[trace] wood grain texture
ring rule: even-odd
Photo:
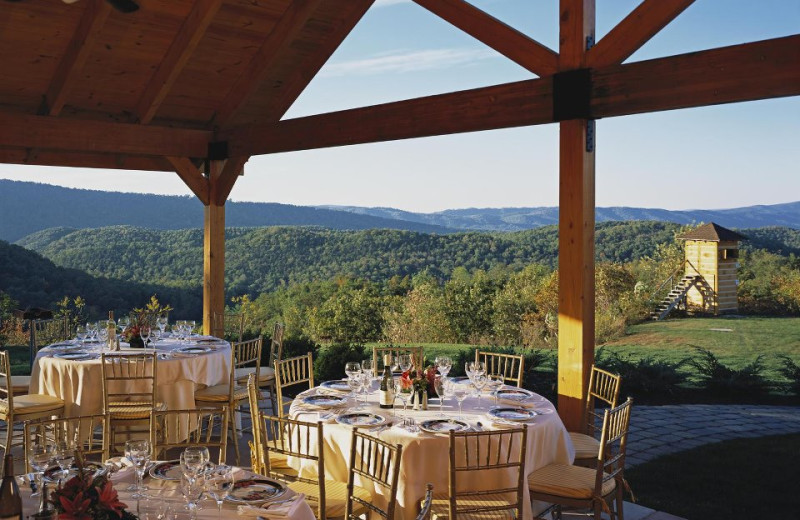
[[[218,178],[214,179],[211,188],[211,198],[214,203],[218,205],[224,205],[235,183],[239,176],[244,174],[243,169],[249,157],[237,156],[228,159],[224,161]]]
[[[644,0],[626,17],[613,28],[590,49],[587,54],[587,64],[592,67],[600,67],[623,62],[692,4],[696,0]]]
[[[94,153],[63,151],[64,150],[54,151],[39,149],[13,148],[0,147],[0,163],[11,164],[49,166],[113,169],[124,170],[159,171],[168,172],[174,170],[164,158],[152,156],[142,156],[106,153]]]
[[[464,0],[413,0],[418,4],[526,69],[539,76],[546,76],[555,73],[558,69],[558,57],[557,53],[517,30],[491,16]]]
[[[203,176],[200,170],[189,158],[177,157],[168,157],[166,158],[173,167],[175,171],[182,180],[204,205],[208,205],[210,200],[210,191],[208,179]]]
[[[52,116],[58,115],[64,107],[72,84],[79,75],[90,54],[105,23],[111,13],[111,6],[103,0],[88,0],[86,9],[72,37],[51,81],[45,96],[47,107],[47,113]]]
[[[168,52],[161,61],[157,69],[145,88],[137,104],[135,113],[140,123],[147,124],[153,119],[159,107],[167,95],[201,40],[220,7],[223,0],[197,0],[173,41]]]
[[[220,133],[220,138],[229,141],[232,155],[251,155],[383,141],[539,124],[552,122],[552,79],[545,78],[476,89],[306,117],[286,120],[267,126],[242,128]]]
[[[212,331],[214,313],[223,313],[225,305],[224,285],[225,263],[225,206],[212,203],[204,206],[204,267],[203,290],[203,324],[204,334],[211,335]],[[218,161],[211,161],[211,171],[213,176],[218,176],[222,166]]]

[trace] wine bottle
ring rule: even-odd
[[[389,355],[384,356],[384,371],[380,386],[379,406],[384,409],[393,408],[394,396],[394,387],[391,370],[391,360]]]
[[[107,346],[108,350],[116,350],[117,343],[116,330],[116,324],[114,320],[114,312],[110,310],[108,316],[107,329],[108,333],[107,336]]]
[[[13,455],[6,453],[5,458],[4,475],[0,487],[0,519],[7,520],[23,520],[21,496],[18,485],[14,476],[14,468]]]

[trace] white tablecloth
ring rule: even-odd
[[[230,344],[221,340],[211,343],[208,337],[198,337],[186,344],[168,338],[155,344],[155,350],[163,354],[158,360],[157,388],[157,399],[166,404],[167,409],[180,409],[195,408],[194,394],[197,389],[228,382],[230,374],[231,352]],[[79,361],[56,358],[54,354],[63,350],[47,347],[40,350],[33,365],[30,387],[30,393],[40,393],[62,398],[65,403],[65,417],[102,413],[102,373],[99,356],[93,359]],[[213,349],[208,353],[196,355],[186,355],[174,351],[180,347],[203,345]],[[129,352],[142,352],[144,349],[130,349]]]
[[[373,392],[369,398],[369,406],[361,409],[386,416],[395,424],[391,427],[375,434],[382,440],[403,446],[403,450],[397,498],[398,502],[397,518],[413,519],[418,512],[420,500],[424,497],[426,483],[433,483],[435,493],[446,492],[448,488],[449,446],[448,436],[444,434],[412,433],[399,427],[402,421],[400,417],[391,416],[391,410],[382,410],[377,405],[379,393]],[[533,409],[540,413],[528,425],[525,475],[551,463],[571,464],[574,460],[574,450],[567,431],[551,402],[536,395]],[[326,477],[330,479],[346,482],[348,477],[348,467],[352,428],[328,420],[324,427]],[[476,410],[479,404],[477,398],[469,397],[463,402],[463,411],[467,422],[474,426],[481,421],[483,429],[494,429],[492,422],[485,414],[494,404],[494,399],[486,393],[481,400],[482,410]],[[407,413],[419,423],[425,420],[440,417],[438,397],[429,400],[429,411],[411,411],[410,405]],[[296,398],[290,410],[290,416],[295,419],[316,422],[320,415],[299,405],[300,401]],[[455,399],[446,399],[443,408],[445,415],[452,418],[458,416],[458,407]],[[316,466],[307,461],[297,463],[302,475],[316,476]],[[526,484],[524,500],[524,519],[533,518]],[[396,413],[402,416],[402,404],[398,398]],[[536,504],[536,510],[540,509],[545,504]],[[370,488],[364,481],[357,484]]]
[[[184,509],[186,503],[178,489],[177,483],[168,481],[162,481],[151,478],[145,478],[144,483],[149,489],[147,493],[150,498],[138,500],[131,498],[131,492],[126,491],[127,487],[134,482],[135,477],[131,467],[112,476],[112,481],[121,501],[127,505],[127,510],[139,516],[140,520],[149,520],[157,518],[157,514],[165,510],[164,503],[168,504],[171,511],[176,514],[168,520],[178,519],[183,520],[189,518],[189,512]],[[198,520],[218,520],[218,510],[216,502],[205,497],[198,503],[201,507],[197,516]],[[38,504],[38,497],[30,497],[30,491],[27,483],[19,483],[23,498],[23,515],[29,515],[36,511]],[[302,501],[288,520],[315,520],[313,511],[306,501]],[[221,518],[238,518],[236,505],[224,503],[222,507]],[[233,475],[236,480],[253,476],[251,472],[245,470],[237,469]],[[295,494],[290,488],[281,498],[289,498]],[[241,516],[242,519],[252,519],[256,517]]]

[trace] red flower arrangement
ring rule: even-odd
[[[126,511],[127,505],[119,500],[118,493],[114,490],[112,482],[104,475],[95,476],[93,472],[84,470],[82,455],[77,454],[76,458],[78,462],[78,474],[73,477],[54,491],[51,500],[56,510],[59,514],[59,520],[136,520],[138,516]]]
[[[427,368],[420,372],[416,370],[410,370],[402,373],[400,380],[401,380],[401,386],[403,391],[413,391],[417,392],[425,390],[430,394],[434,394],[434,383],[437,373],[436,367],[429,365]]]

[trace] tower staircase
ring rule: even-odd
[[[650,315],[653,320],[662,320],[674,309],[685,301],[686,295],[691,288],[697,286],[700,291],[701,280],[705,282],[703,277],[697,274],[685,275],[676,283],[672,287],[670,291],[657,305]],[[672,275],[662,286],[674,279]],[[704,285],[708,286],[707,281]]]

